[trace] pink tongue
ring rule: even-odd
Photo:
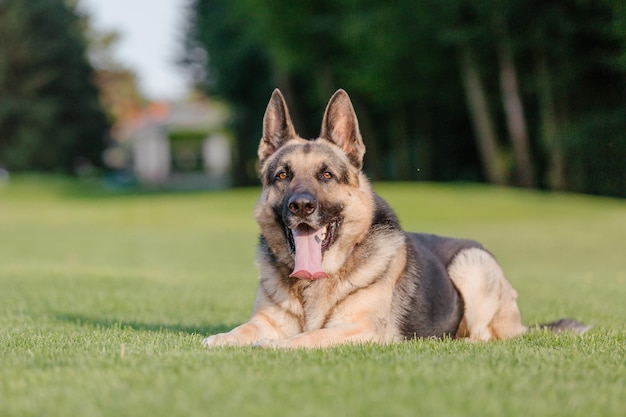
[[[294,270],[290,277],[309,279],[327,278],[329,275],[322,271],[321,262],[322,264],[322,253],[321,246],[323,239],[324,230],[315,230],[307,226],[298,226],[293,232],[294,241],[296,250],[295,259],[295,265]]]

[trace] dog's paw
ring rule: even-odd
[[[267,349],[267,348],[274,349],[278,348],[283,347],[280,343],[282,341],[275,339],[263,339],[256,342],[255,342],[253,346],[254,348],[258,348]]]
[[[221,334],[212,335],[206,338],[202,341],[202,345],[206,347],[213,347],[236,346],[240,346],[244,344],[236,335],[229,333],[219,333]]]
[[[292,339],[262,339],[255,342],[253,346],[254,348],[267,349],[294,349],[296,348],[307,347],[297,343]]]
[[[254,343],[253,346],[255,348],[264,348],[269,347],[269,340],[267,339],[262,339],[264,340],[260,340]]]

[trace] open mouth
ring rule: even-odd
[[[303,233],[301,234],[313,233],[315,241],[320,244],[322,252],[326,252],[334,242],[337,229],[339,225],[339,220],[334,220],[328,225],[316,230],[305,223],[300,224],[293,230],[285,226],[285,230],[288,242],[290,252],[295,255],[296,249],[294,235],[295,234]]]
[[[302,223],[293,229],[286,228],[285,230],[290,251],[294,255],[295,265],[293,273],[289,276],[293,277],[309,279],[315,279],[328,277],[328,274],[322,270],[322,261],[323,253],[327,251],[336,239],[337,231],[339,227],[339,220],[333,220],[329,224],[318,229],[314,229],[306,223]]]

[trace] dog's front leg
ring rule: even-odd
[[[206,347],[229,346],[239,346],[252,345],[261,340],[270,339],[274,339],[284,337],[284,335],[267,316],[260,314],[256,314],[247,322],[226,333],[222,333],[210,336],[204,339],[202,343]]]
[[[374,342],[378,343],[385,342],[381,336],[370,330],[359,326],[350,324],[348,325],[322,329],[301,333],[293,337],[286,339],[273,339],[269,338],[256,343],[255,346],[265,348],[323,348],[343,344],[357,344],[369,342]]]
[[[254,317],[249,321],[235,328],[229,332],[212,335],[206,338],[202,342],[203,346],[211,347],[226,346],[238,346],[251,345],[265,337],[270,337],[274,332],[269,322],[261,317]]]
[[[228,346],[238,346],[253,345],[261,340],[270,339],[276,339],[290,337],[300,331],[298,323],[287,315],[281,313],[276,311],[266,310],[261,310],[256,312],[249,321],[235,328],[229,332],[213,335],[208,337],[203,340],[202,344],[207,347]]]

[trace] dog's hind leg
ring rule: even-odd
[[[465,305],[463,320],[456,337],[467,337],[471,341],[499,339],[511,337],[524,333],[526,328],[521,321],[521,315],[516,302],[517,294],[505,277],[503,271],[493,256],[484,250],[477,248],[464,249],[456,255],[448,267],[449,275],[462,297]]]

